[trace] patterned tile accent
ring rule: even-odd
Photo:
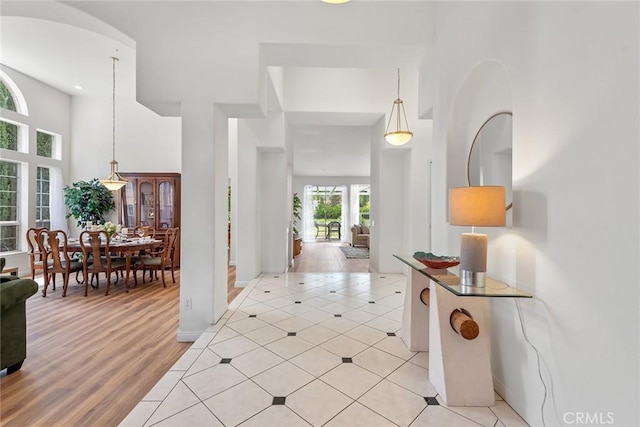
[[[286,402],[286,397],[278,396],[277,397],[273,397],[273,405],[284,405]]]

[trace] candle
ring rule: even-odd
[[[472,272],[486,272],[487,246],[487,235],[474,233],[463,233],[461,237],[461,260],[460,269]]]

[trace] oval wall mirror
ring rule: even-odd
[[[496,185],[505,186],[506,192],[507,210],[512,207],[512,112],[497,112],[486,120],[475,135],[468,158],[467,173],[468,182],[470,186]]]

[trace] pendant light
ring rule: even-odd
[[[400,71],[398,68],[398,92],[397,99],[394,101],[389,119],[384,135],[385,140],[392,145],[402,145],[410,141],[413,135],[413,134],[409,129],[403,102],[400,98]],[[394,110],[396,115],[396,130],[390,130],[390,126],[394,115]],[[404,118],[404,130],[402,127],[402,118]]]
[[[112,99],[112,161],[110,162],[111,172],[109,176],[105,179],[99,181],[108,189],[112,191],[118,190],[127,184],[127,180],[120,176],[118,169],[118,163],[115,158],[115,149],[116,145],[115,130],[115,119],[116,83],[116,63],[119,59],[115,57],[111,57],[113,64],[113,69],[112,76],[113,74]]]

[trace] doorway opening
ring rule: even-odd
[[[299,255],[295,257],[294,264],[289,271],[294,272],[369,272],[369,257],[367,245],[356,248],[351,246],[352,234],[352,227],[357,224],[369,224],[370,198],[370,184],[332,185],[313,184],[304,186],[302,193],[302,208],[301,235],[304,241],[304,248]]]

